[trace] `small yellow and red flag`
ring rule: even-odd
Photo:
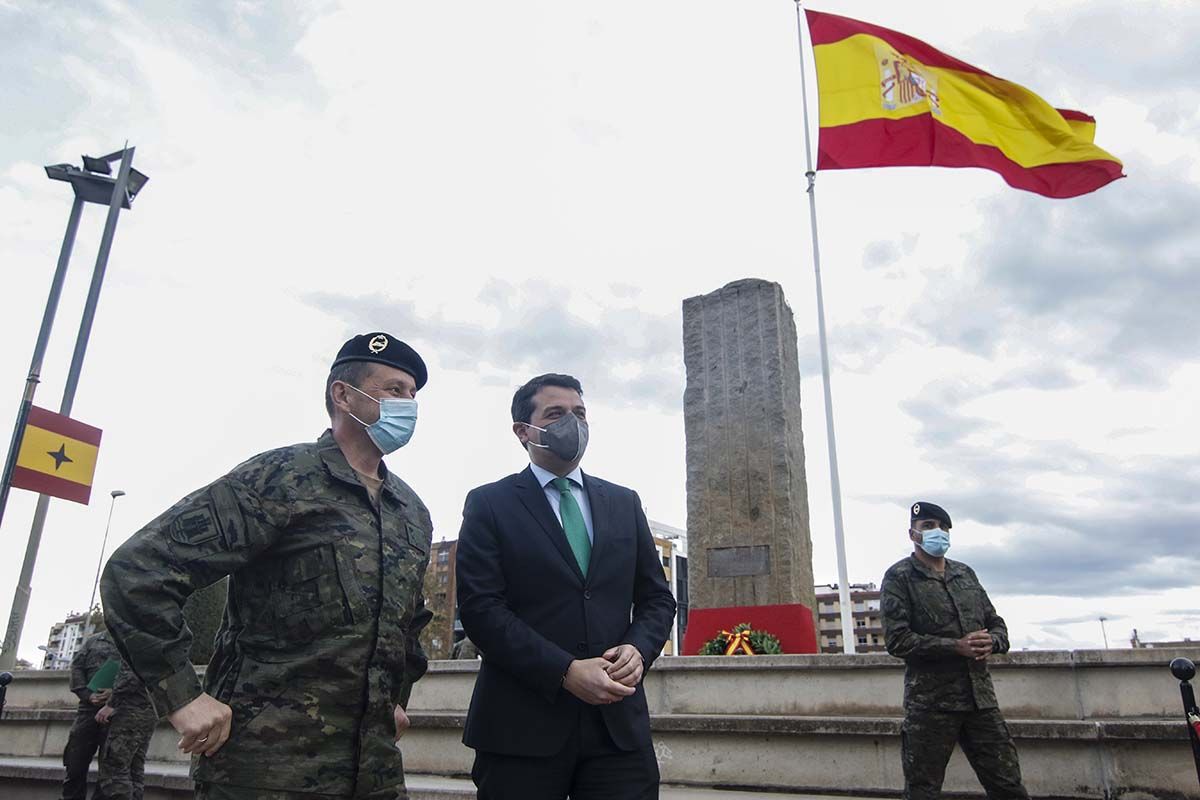
[[[979,167],[997,172],[1010,186],[1053,198],[1068,198],[1091,192],[1123,176],[1121,161],[1094,144],[1095,119],[1080,112],[1056,109],[1033,92],[954,58],[911,36],[850,18],[806,10],[816,64],[820,104],[818,170],[892,166]]]
[[[89,502],[102,431],[68,417],[34,406],[30,410],[13,474],[12,486],[84,504]]]

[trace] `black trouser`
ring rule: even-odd
[[[586,800],[656,800],[659,796],[659,770],[652,745],[633,751],[621,751],[613,742],[598,708],[589,706],[581,712],[579,725],[559,754],[547,757],[510,756],[477,751],[471,775],[478,789],[478,800]]]
[[[990,800],[1029,800],[1022,782],[1017,753],[1006,724],[998,709],[989,709],[959,712],[914,709],[907,712],[902,728],[902,758],[905,777],[905,797],[909,800],[936,800],[940,798],[946,767],[956,743],[960,745]]]
[[[79,708],[69,734],[68,741],[63,754],[63,763],[66,769],[66,776],[63,784],[61,796],[63,800],[84,800],[87,793],[88,771],[92,760],[105,739],[107,727],[95,722],[95,715],[100,708],[88,705]],[[93,793],[93,800],[98,800],[102,794],[98,783]]]

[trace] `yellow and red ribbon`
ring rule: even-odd
[[[747,655],[756,655],[750,643],[750,631],[746,630],[735,631],[733,632],[723,630],[719,633],[726,639],[726,649],[724,654],[727,656],[735,654],[739,649]]]

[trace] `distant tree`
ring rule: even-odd
[[[21,670],[22,669],[29,669],[33,668],[32,663],[27,660],[21,658],[17,658],[15,665],[15,669]]]
[[[420,642],[428,658],[432,660],[450,659],[453,645],[453,634],[446,601],[440,598],[445,593],[443,588],[438,585],[434,568],[426,569],[423,586],[423,592],[426,605],[433,613],[433,619],[420,635]]]

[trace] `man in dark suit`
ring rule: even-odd
[[[477,751],[473,773],[480,800],[639,800],[658,797],[659,772],[651,740],[647,704],[641,680],[667,640],[676,608],[638,496],[633,491],[582,473],[579,468],[589,436],[580,383],[571,376],[551,374],[536,377],[516,391],[512,406],[513,431],[532,463],[526,470],[469,492],[457,552],[458,601],[463,627],[483,656],[466,723],[463,742]]]

